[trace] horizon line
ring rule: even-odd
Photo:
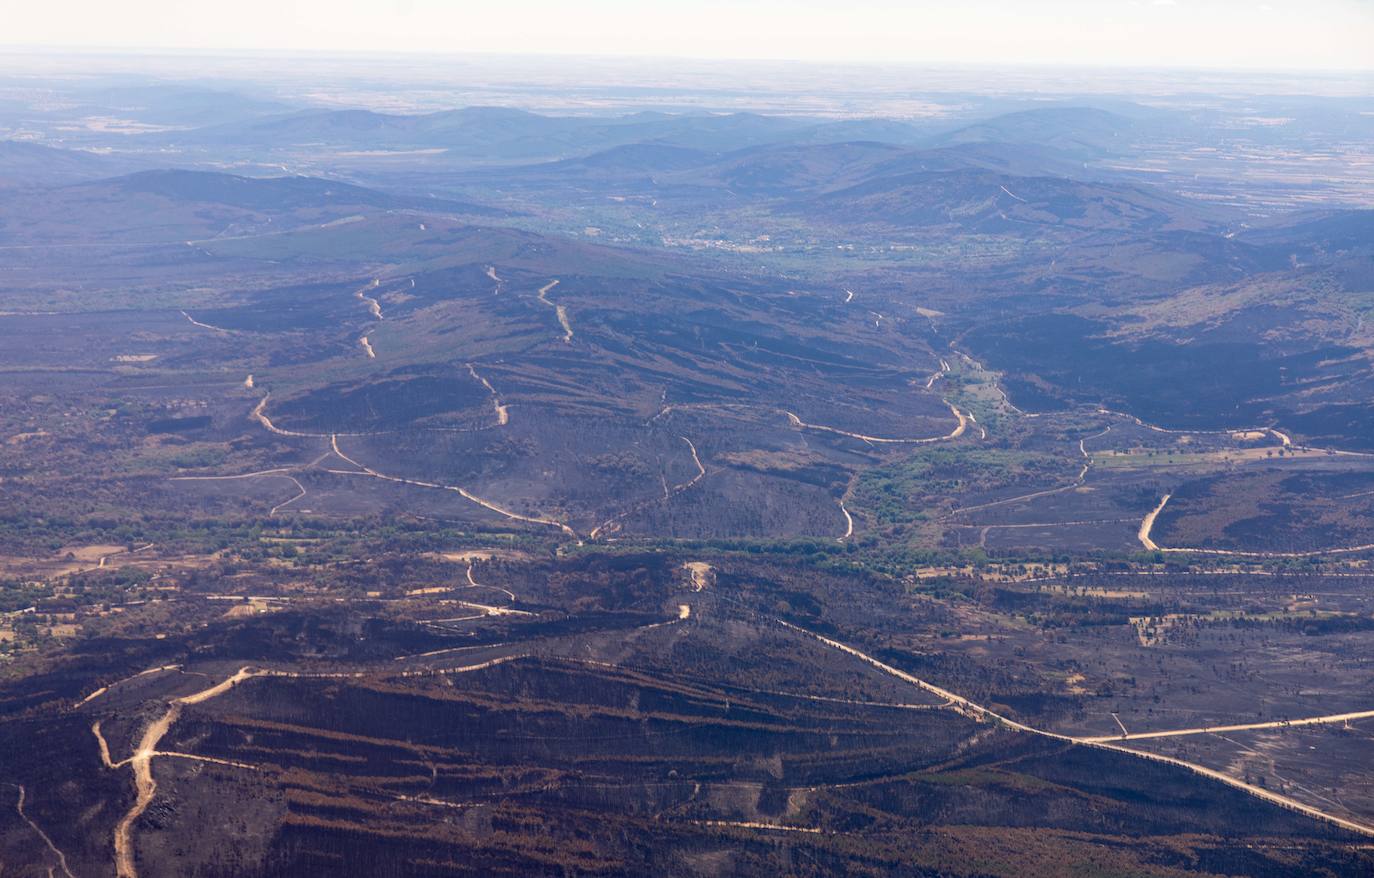
[[[330,48],[283,47],[257,48],[206,45],[162,46],[130,46],[87,44],[41,44],[0,42],[0,50],[30,54],[110,56],[135,58],[160,56],[179,57],[210,53],[223,57],[275,56],[285,58],[359,58],[391,59],[402,58],[566,60],[634,62],[726,63],[824,68],[843,67],[868,70],[891,68],[918,70],[1010,70],[1094,72],[1098,71],[1183,74],[1302,75],[1313,77],[1374,77],[1374,63],[1367,67],[1253,66],[1210,66],[1202,64],[1115,64],[1103,61],[1062,63],[1030,60],[1012,61],[953,61],[828,59],[623,53],[549,52],[512,52],[471,50],[399,49],[375,50],[336,47]]]

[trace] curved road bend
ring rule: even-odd
[[[577,533],[569,526],[556,520],[524,515],[511,511],[475,495],[461,487],[386,475],[372,469],[345,455],[340,449],[337,442],[337,433],[330,436],[333,451],[342,459],[360,469],[356,471],[329,469],[325,471],[339,475],[366,476],[397,483],[433,489],[452,491],[474,503],[509,519],[558,528],[573,539],[579,539]]]
[[[537,299],[547,305],[554,308],[557,319],[564,332],[563,342],[570,344],[574,335],[565,306],[550,301],[547,297],[547,293],[559,284],[559,280],[555,279],[538,290]]]
[[[1374,551],[1374,544],[1370,544],[1295,552],[1269,552],[1238,550],[1182,547],[1164,547],[1157,545],[1151,537],[1151,532],[1158,516],[1162,511],[1172,495],[1167,492],[1156,507],[1144,516],[1138,531],[1138,539],[1146,550],[1164,553],[1185,554],[1201,554],[1228,557],[1269,558],[1307,558],[1338,554],[1347,554]]]
[[[957,425],[950,433],[942,436],[918,438],[892,438],[878,437],[847,431],[832,427],[807,423],[790,411],[782,410],[794,428],[827,432],[875,444],[924,444],[952,440],[961,436],[967,429],[969,418],[954,405],[947,400],[943,400],[957,420]]]
[[[375,298],[367,295],[366,293],[380,286],[380,278],[374,278],[368,285],[356,291],[355,296],[366,305],[370,313],[375,319],[380,320],[384,319],[379,301]]]
[[[633,513],[654,504],[668,501],[673,497],[693,487],[707,475],[707,471],[700,458],[695,444],[685,436],[679,436],[689,448],[692,460],[698,471],[696,475],[686,482],[674,486],[670,489],[666,489],[662,497],[657,498],[637,504],[605,521],[595,527],[588,535],[588,539],[595,539],[616,523]]]
[[[50,851],[57,859],[58,867],[67,878],[75,878],[68,866],[65,854],[55,844],[47,833],[25,812],[26,790],[22,784],[12,784],[18,791],[16,810],[20,817],[42,840]],[[48,867],[47,871],[50,878],[54,873],[52,867]]]

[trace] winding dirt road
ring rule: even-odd
[[[1229,435],[1249,433],[1257,433],[1271,435],[1278,439],[1284,447],[1292,447],[1291,438],[1286,434],[1271,427],[1248,427],[1212,430],[1194,430],[1165,428],[1146,422],[1135,416],[1126,413],[1104,408],[1098,408],[1097,413],[1116,416],[1126,419],[1138,426],[1157,433],[1177,435]]]
[[[512,608],[460,600],[451,599],[443,602],[456,604],[465,608],[478,611],[477,615],[451,618],[416,620],[423,624],[438,624],[463,621],[468,621],[486,616],[516,615],[533,617],[537,614]],[[467,585],[458,588],[490,589],[502,592],[509,597],[512,602],[517,599],[514,593],[505,588],[478,583],[473,576],[473,564],[469,563],[466,570]],[[426,592],[433,591],[445,592],[451,590],[446,588],[422,590]],[[408,594],[416,594],[420,592],[412,592]]]
[[[277,427],[265,413],[265,409],[271,395],[268,391],[250,413],[250,417],[256,421],[270,432],[277,435],[301,438],[319,438],[325,435],[292,431]]]
[[[152,774],[152,760],[156,757],[182,758],[257,771],[258,766],[200,755],[157,750],[157,746],[179,717],[183,707],[199,704],[224,694],[239,684],[256,677],[341,679],[366,677],[366,672],[297,672],[263,669],[255,670],[245,666],[229,677],[202,690],[170,701],[165,712],[145,729],[135,752],[129,758],[113,763],[98,721],[91,728],[97,740],[103,764],[112,770],[127,766],[133,771],[136,789],[135,803],[116,826],[114,838],[116,871],[119,878],[137,878],[132,836],[134,824],[146,810],[156,794],[157,784]],[[466,666],[408,671],[390,675],[404,677],[464,673],[484,669],[523,657],[518,655],[497,658]]]
[[[404,431],[399,429],[389,430],[371,430],[320,432],[307,432],[290,430],[276,426],[266,413],[266,407],[272,395],[269,391],[248,414],[250,418],[275,435],[296,438],[312,438],[327,439],[333,436],[360,437],[370,436],[393,435]],[[445,432],[450,433],[473,432],[487,428],[431,427],[413,427],[412,429],[428,432]]]
[[[896,438],[878,437],[857,433],[823,425],[809,424],[790,411],[782,410],[794,428],[826,432],[875,444],[924,444],[957,439],[965,432],[969,423],[969,418],[954,405],[947,400],[943,400],[957,419],[957,426],[948,434],[943,436],[916,438]]]
[[[963,513],[981,510],[1056,494],[1076,489],[1084,484],[1093,461],[1085,446],[1087,440],[1105,435],[1112,430],[1109,426],[1101,432],[1081,438],[1078,444],[1081,454],[1085,461],[1079,473],[1071,483],[1051,489],[1042,490],[999,500],[959,508],[950,512],[942,521]]]
[[[292,468],[283,467],[247,473],[231,475],[197,476],[182,476],[170,477],[168,481],[228,481],[253,478],[279,478],[291,481],[298,490],[297,494],[270,509],[268,516],[275,516],[278,511],[306,496],[307,492],[303,485],[291,474]]]
[[[670,488],[665,484],[663,496],[636,504],[596,526],[588,535],[588,539],[596,539],[626,517],[651,505],[668,501],[673,497],[696,485],[708,474],[693,442],[685,436],[680,436],[689,449],[692,460],[698,471],[691,479]]]
[[[380,278],[374,278],[368,285],[356,291],[354,296],[366,305],[370,313],[376,320],[384,320],[380,303],[377,299],[367,295],[367,292],[375,289],[379,287],[381,282]]]
[[[683,569],[688,571],[694,592],[702,592],[712,580],[714,575],[714,568],[709,563],[696,561],[683,563]]]
[[[479,374],[472,363],[467,363],[467,367],[472,378],[482,384],[492,396],[494,408],[497,416],[497,426],[506,426],[509,421],[508,407],[502,403],[500,398],[492,384],[484,377]]]
[[[931,389],[936,380],[940,379],[951,371],[949,365],[946,360],[940,357],[939,362],[940,369],[929,377],[925,385],[925,389]]]
[[[510,519],[557,527],[574,539],[578,539],[576,532],[565,524],[549,519],[522,515],[503,508],[459,487],[389,476],[366,467],[344,454],[339,448],[337,440],[339,436],[366,436],[385,435],[393,431],[375,431],[312,433],[284,429],[276,426],[267,415],[265,410],[271,396],[269,391],[250,412],[250,418],[275,435],[297,438],[328,438],[333,452],[345,461],[359,468],[361,472],[333,469],[324,470],[335,475],[364,475],[380,479],[422,487],[454,491],[470,501]],[[286,474],[294,468],[279,468],[235,476],[198,476],[174,477],[174,480],[210,480],[259,476],[279,476],[293,481],[300,494],[273,508],[270,515],[305,496],[305,489],[295,478]],[[507,407],[496,398],[494,403],[499,426],[505,426],[509,418]],[[473,376],[495,394],[494,388],[474,372]]]
[[[279,504],[273,507],[269,511],[269,517],[273,517],[282,509],[292,504],[306,496],[307,492],[304,486],[293,475],[286,475],[282,477],[289,479],[295,485],[298,490],[298,494]]]
[[[706,476],[707,472],[698,454],[696,447],[692,441],[685,436],[679,437],[687,444],[694,464],[698,469],[698,473],[689,481],[676,486],[674,493],[690,488]]]
[[[344,454],[339,447],[337,441],[337,433],[331,436],[331,445],[335,454],[345,461],[357,467],[359,471],[329,469],[325,471],[338,475],[365,476],[392,482],[427,488],[451,491],[476,504],[510,519],[535,524],[558,528],[574,539],[578,539],[577,533],[569,526],[556,520],[524,515],[511,511],[475,495],[461,487],[399,477],[383,474],[364,465]]]
[[[247,667],[243,667],[233,675],[201,691],[172,700],[163,715],[148,725],[135,752],[129,758],[118,763],[111,763],[108,748],[97,723],[92,728],[99,742],[103,761],[108,767],[117,768],[127,764],[133,771],[136,790],[135,803],[116,826],[114,841],[117,875],[121,878],[137,878],[132,839],[133,824],[149,807],[158,786],[152,774],[152,760],[158,753],[157,746],[180,715],[183,706],[198,704],[222,694],[255,674]]]
[[[538,290],[537,298],[546,305],[554,308],[557,319],[564,332],[563,342],[570,344],[574,335],[566,309],[563,305],[552,302],[547,297],[547,293],[560,283],[559,279],[555,279]]]
[[[1374,544],[1365,544],[1353,546],[1295,552],[1268,552],[1188,547],[1165,547],[1157,545],[1151,537],[1151,532],[1158,516],[1173,494],[1166,493],[1155,508],[1148,512],[1142,520],[1137,536],[1145,550],[1163,553],[1184,554],[1199,554],[1228,557],[1261,558],[1309,558],[1329,555],[1357,553],[1374,551]]]
[[[1158,433],[1182,435],[1236,435],[1250,433],[1257,433],[1271,435],[1279,440],[1283,448],[1292,450],[1338,456],[1369,458],[1374,456],[1374,452],[1364,452],[1295,444],[1287,433],[1273,427],[1247,427],[1216,430],[1189,430],[1164,428],[1123,412],[1103,408],[1099,408],[1098,413],[1112,415],[1126,419],[1141,427]]]
[[[1163,496],[1158,505],[1148,512],[1143,518],[1137,534],[1138,540],[1147,551],[1158,551],[1159,547],[1155,544],[1150,535],[1156,519],[1162,511],[1172,495],[1166,492]]]
[[[104,766],[114,770],[128,765],[134,773],[137,800],[116,826],[114,839],[117,878],[137,878],[133,846],[133,825],[150,805],[156,793],[157,783],[152,774],[152,760],[156,757],[181,758],[257,771],[259,766],[192,754],[158,750],[157,746],[179,717],[183,707],[199,704],[224,694],[239,684],[256,677],[270,677],[312,679],[356,679],[370,675],[366,672],[299,672],[252,668],[245,666],[229,677],[197,692],[171,700],[163,714],[147,726],[134,753],[124,760],[113,762],[98,721],[92,725]],[[525,657],[521,654],[499,657],[474,664],[448,668],[429,668],[390,674],[386,676],[407,677],[459,674],[480,670]]]
[[[28,816],[24,809],[26,798],[26,790],[24,786],[19,784],[14,784],[18,791],[16,809],[20,817],[42,840],[50,851],[57,859],[58,867],[67,878],[74,878],[73,873],[69,869],[65,855],[54,843],[51,838],[37,823]],[[50,878],[53,874],[53,869],[49,866],[48,871]]]
[[[395,430],[357,431],[350,432],[338,431],[331,433],[316,433],[290,430],[276,426],[267,414],[265,410],[271,396],[268,391],[252,410],[249,416],[270,432],[277,435],[295,438],[329,438],[333,436],[367,436],[388,435],[400,432]],[[443,428],[423,428],[437,431]]]
[[[516,595],[507,588],[480,583],[475,580],[473,572],[474,563],[468,563],[466,571],[466,578],[468,582],[467,588],[482,588],[500,591],[503,593],[513,602],[518,599]]]

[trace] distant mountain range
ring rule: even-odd
[[[180,170],[156,170],[88,184],[84,188],[108,188],[132,195],[141,194],[154,195],[181,202],[203,202],[255,211],[278,212],[335,207],[365,207],[389,210],[420,209],[457,212],[487,216],[501,215],[501,211],[477,205],[443,199],[432,199],[390,194],[343,182],[303,176],[256,178],[216,172]]]
[[[277,230],[344,219],[366,213],[413,210],[485,218],[508,215],[504,211],[455,200],[391,194],[338,181],[299,176],[255,178],[217,172],[181,170],[154,170],[45,188],[21,189],[0,202],[0,240],[15,244],[43,238],[54,240],[132,240],[172,242],[275,222]]]
[[[721,114],[644,112],[621,116],[552,116],[499,107],[473,107],[416,115],[383,113],[360,109],[307,111],[244,119],[188,130],[143,135],[159,142],[201,149],[284,149],[311,145],[353,153],[360,151],[442,150],[449,160],[513,163],[581,157],[619,147],[648,144],[724,153],[751,147],[787,144],[801,146],[867,141],[932,148],[957,145],[1003,143],[1054,148],[1081,159],[1118,148],[1141,122],[1119,114],[1094,108],[1052,107],[1007,114],[967,127],[936,119],[913,121],[877,119],[828,120],[741,112]]]

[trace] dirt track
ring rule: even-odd
[[[1145,515],[1138,530],[1138,539],[1144,548],[1149,551],[1159,551],[1158,547],[1151,538],[1150,534],[1156,519],[1162,511],[1172,495],[1166,492],[1163,496],[1158,505]]]
[[[291,469],[283,467],[241,474],[231,475],[201,476],[182,476],[170,477],[168,481],[228,481],[252,478],[279,478],[291,481],[298,490],[297,494],[273,507],[268,513],[269,517],[274,516],[281,509],[292,504],[307,495],[307,491],[295,476],[290,474]]]
[[[97,723],[91,728],[99,741],[103,761],[108,767],[117,768],[127,764],[133,770],[136,789],[135,803],[116,826],[114,841],[117,875],[121,878],[137,878],[132,839],[133,824],[146,810],[155,795],[157,785],[152,773],[152,758],[158,754],[157,746],[178,718],[183,706],[197,704],[220,695],[254,674],[246,666],[230,677],[203,690],[171,701],[162,716],[147,726],[133,755],[118,763],[111,763],[108,749]]]
[[[707,587],[713,578],[714,568],[709,563],[696,561],[683,563],[683,568],[689,572],[694,591],[701,592]]]
[[[550,301],[547,297],[547,293],[560,283],[557,278],[538,290],[538,299],[545,304],[555,309],[556,316],[564,332],[564,342],[570,344],[574,335],[565,306]]]
[[[1144,516],[1138,531],[1138,539],[1146,550],[1176,554],[1199,554],[1228,557],[1257,558],[1306,558],[1374,551],[1374,544],[1365,544],[1353,546],[1295,552],[1273,552],[1185,547],[1163,547],[1156,544],[1151,537],[1151,532],[1158,516],[1162,511],[1172,495],[1166,493],[1156,507]]]
[[[91,728],[97,740],[103,764],[112,770],[128,765],[135,775],[136,801],[116,826],[114,841],[116,871],[118,878],[137,878],[133,844],[133,826],[152,801],[157,789],[151,766],[155,757],[181,758],[257,771],[259,766],[192,754],[157,750],[157,746],[179,717],[183,707],[202,703],[223,694],[239,684],[256,677],[271,677],[321,679],[354,679],[369,676],[367,672],[329,672],[311,673],[249,668],[245,666],[229,677],[202,690],[170,701],[165,712],[144,730],[137,748],[131,757],[113,763],[98,721]],[[492,667],[524,656],[511,654],[470,665],[448,668],[431,668],[397,673],[391,676],[406,677],[465,673]]]
[[[1121,737],[1075,737],[1028,726],[882,662],[855,648],[779,619],[774,619],[778,624],[854,656],[888,674],[945,699],[947,707],[974,719],[992,721],[1012,730],[1033,734],[1072,744],[1110,750],[1140,758],[1173,765],[1221,782],[1282,807],[1328,822],[1361,835],[1374,837],[1374,826],[1340,817],[1261,787],[1253,785],[1202,765],[1171,757],[1131,749],[1115,743]],[[1307,720],[1309,724],[1340,721],[1332,717],[1318,717]],[[1199,734],[1206,730],[1185,729],[1172,734]],[[1171,733],[1140,733],[1140,736],[1165,737]],[[1362,712],[1357,716],[1374,716],[1374,711]],[[1350,715],[1344,715],[1335,715],[1342,719]]]
[[[466,578],[469,584],[467,588],[482,588],[500,591],[506,595],[512,601],[516,601],[518,598],[513,592],[506,588],[499,586],[495,586],[479,583],[475,580],[473,572],[473,564],[469,563],[466,570]]]
[[[402,484],[434,489],[453,491],[474,503],[509,519],[558,528],[574,539],[578,538],[577,533],[568,525],[551,519],[522,515],[506,509],[471,493],[461,487],[386,475],[369,468],[344,454],[339,448],[336,435],[331,436],[331,444],[334,451],[340,458],[359,468],[359,471],[329,469],[325,471],[339,475],[366,476]]]
[[[494,408],[497,416],[497,426],[504,426],[508,424],[509,420],[508,406],[502,403],[500,398],[492,384],[484,377],[479,374],[472,363],[468,363],[467,367],[471,376],[485,387],[492,396]]]
[[[596,539],[609,529],[617,527],[619,522],[631,514],[655,503],[665,502],[680,493],[696,485],[707,475],[707,471],[698,454],[695,444],[685,436],[680,437],[689,448],[692,460],[699,472],[686,482],[670,487],[665,486],[662,497],[637,504],[601,523],[587,534],[589,539]]]
[[[967,429],[969,418],[954,405],[944,400],[957,420],[957,424],[950,434],[942,436],[918,438],[892,438],[871,436],[822,425],[811,424],[804,421],[791,411],[783,411],[793,427],[831,433],[875,444],[924,444],[955,439],[961,436]]]
[[[225,329],[200,322],[191,317],[185,310],[180,312],[192,325],[219,333],[224,334],[229,334],[230,330]]]
[[[1148,732],[1126,733],[1123,726],[1123,734],[1116,736],[1104,736],[1080,739],[1091,742],[1108,742],[1126,740],[1152,739],[1203,734],[1213,734],[1242,731],[1273,729],[1282,729],[1307,726],[1343,723],[1354,720],[1374,718],[1374,710],[1366,710],[1338,714],[1242,724],[1224,725]]]
[[[50,851],[57,859],[58,867],[67,878],[75,878],[68,866],[65,854],[56,846],[49,835],[25,812],[26,790],[24,786],[19,784],[14,784],[18,791],[16,809],[19,816],[42,840]],[[47,868],[50,878],[54,874],[52,866]]]
[[[366,295],[366,292],[375,289],[380,286],[380,279],[373,279],[370,284],[355,292],[355,296],[367,306],[370,313],[376,320],[384,320],[380,303],[376,298]]]

